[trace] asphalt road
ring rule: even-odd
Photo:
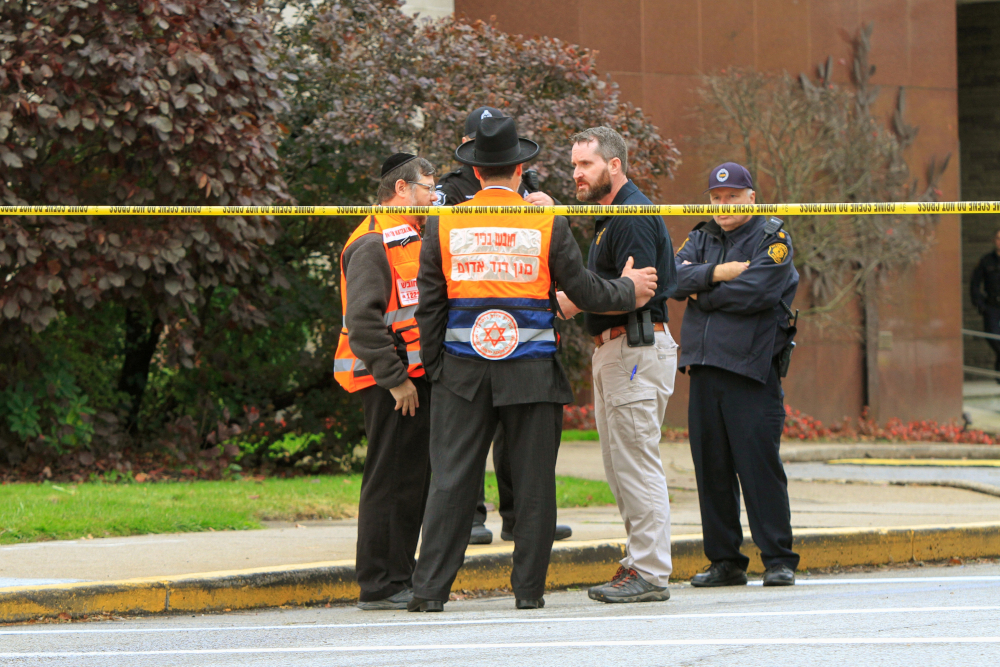
[[[931,567],[827,577],[801,577],[797,587],[780,589],[755,586],[708,590],[672,585],[670,602],[627,605],[605,605],[589,601],[583,591],[549,593],[545,610],[516,612],[510,597],[449,602],[443,614],[409,614],[405,612],[361,612],[352,607],[282,610],[210,616],[151,618],[128,621],[0,628],[0,665],[71,665],[83,667],[214,665],[495,665],[500,666],[641,665],[645,666],[738,664],[742,667],[785,664],[820,665],[980,665],[1000,663],[1000,564],[953,567]]]

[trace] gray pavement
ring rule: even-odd
[[[180,616],[45,626],[9,626],[0,628],[0,663],[15,665],[71,665],[75,667],[319,665],[463,665],[488,663],[499,667],[589,665],[704,665],[737,664],[748,667],[782,664],[911,666],[916,665],[987,665],[1000,663],[1000,563],[967,566],[913,568],[829,576],[801,576],[796,587],[779,589],[756,586],[719,589],[694,589],[686,585],[672,585],[669,602],[626,605],[604,605],[590,601],[582,590],[547,594],[544,610],[515,612],[511,596],[449,602],[444,614],[409,614],[405,612],[361,612],[351,607],[274,610],[213,616]]]
[[[1000,467],[926,466],[894,466],[812,463],[789,463],[784,466],[789,479],[821,479],[832,480],[841,479],[879,481],[915,481],[963,480],[982,483],[996,486],[1000,491]]]
[[[356,519],[335,521],[271,522],[266,530],[190,533],[82,540],[43,542],[0,546],[0,586],[32,585],[61,580],[103,581],[337,561],[354,561]],[[793,528],[880,527],[954,524],[995,521],[1000,517],[1000,498],[961,489],[920,486],[887,486],[792,481],[789,485]],[[693,466],[687,444],[663,444],[660,450],[671,495],[671,520],[673,536],[701,533]],[[559,521],[574,528],[573,541],[625,538],[625,532],[616,506],[560,509]],[[605,478],[598,443],[564,443],[560,451],[558,474],[601,480]],[[500,543],[499,515],[491,511],[488,523],[495,536],[494,546]],[[845,470],[854,466],[832,466],[834,479],[845,479]],[[871,468],[869,474],[898,474],[899,468]],[[787,464],[792,478],[800,466],[820,466],[825,464]],[[469,547],[470,554],[484,547]],[[950,468],[946,472],[951,475],[958,469]]]

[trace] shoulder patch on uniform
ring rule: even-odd
[[[605,227],[598,233],[595,241],[595,245],[599,245],[604,234],[607,229],[607,227]]]
[[[679,254],[683,249],[688,241],[690,240],[690,237],[686,237],[680,246],[675,253],[675,255]]]
[[[784,223],[781,219],[774,217],[770,217],[765,224],[764,229],[765,234],[774,234],[779,231],[782,227]]]
[[[789,250],[786,244],[778,242],[780,243],[773,243],[768,247],[767,254],[778,264],[782,263],[787,258]]]

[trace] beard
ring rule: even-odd
[[[412,221],[413,224],[417,226],[418,229],[422,230],[425,224],[427,216],[421,215],[408,216]],[[417,201],[417,194],[415,191],[418,186],[411,186],[409,206],[418,206],[422,205]]]
[[[612,184],[609,170],[605,169],[601,174],[596,183],[592,185],[586,183],[583,189],[578,182],[577,187],[577,199],[582,202],[592,203],[600,200],[607,196],[612,191]]]

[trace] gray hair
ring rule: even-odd
[[[596,153],[607,162],[614,158],[619,158],[623,174],[627,174],[628,166],[628,152],[627,145],[623,137],[610,127],[602,126],[588,129],[574,135],[571,139],[573,144],[584,143],[589,143],[592,139],[597,141]]]
[[[419,157],[405,163],[394,169],[381,178],[376,198],[378,204],[383,204],[393,198],[396,194],[395,186],[397,181],[403,180],[409,183],[418,181],[421,176],[432,176],[435,172],[435,168],[428,160]]]

